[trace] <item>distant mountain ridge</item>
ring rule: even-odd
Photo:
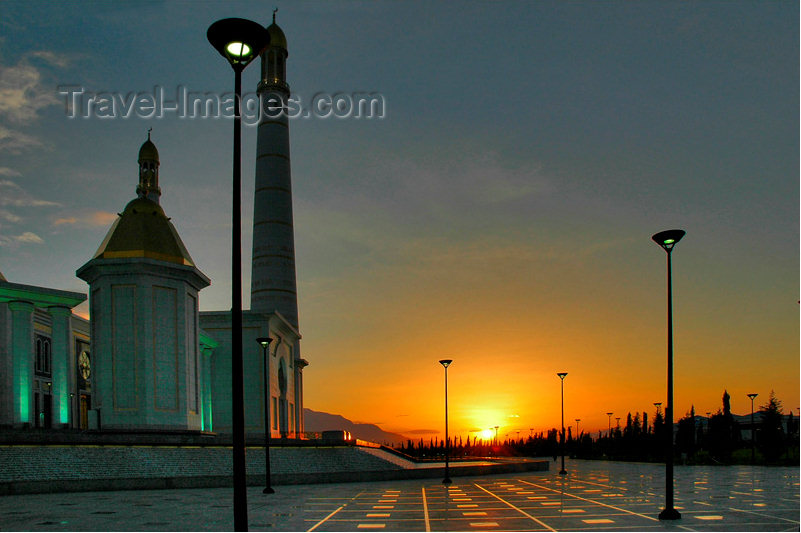
[[[339,415],[315,411],[304,407],[305,430],[312,432],[319,432],[331,430],[342,430],[349,431],[355,438],[380,444],[398,444],[403,443],[408,439],[402,435],[385,431],[375,424],[355,423]]]

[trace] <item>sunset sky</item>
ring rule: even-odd
[[[443,431],[443,369],[436,361],[449,357],[450,432],[464,434],[498,425],[500,436],[559,425],[559,371],[565,371],[565,421],[584,430],[606,429],[607,413],[654,412],[653,402],[666,401],[666,255],[650,238],[661,229],[681,228],[688,232],[673,252],[676,413],[716,411],[727,388],[736,414],[749,412],[751,391],[762,405],[773,388],[787,411],[799,409],[799,7],[789,2],[277,2],[277,20],[288,39],[287,82],[305,104],[317,93],[379,93],[387,104],[384,118],[295,118],[290,125],[299,301],[306,406],[416,437]],[[74,271],[91,258],[115,217],[136,194],[138,150],[150,128],[160,154],[161,202],[198,266],[213,282],[201,295],[201,310],[230,309],[231,120],[206,118],[68,117],[63,86],[124,95],[162,91],[172,101],[179,90],[221,93],[233,91],[233,71],[205,40],[209,24],[224,17],[243,17],[269,25],[273,4],[262,2],[39,3],[11,1],[0,4],[0,267],[8,281],[88,292]],[[248,308],[256,128],[243,128],[243,246],[244,304]],[[255,64],[243,73],[244,91],[255,92],[259,68]]]

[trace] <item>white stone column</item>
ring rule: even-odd
[[[11,343],[12,363],[12,394],[13,402],[12,425],[30,424],[34,421],[31,416],[33,400],[34,350],[33,327],[33,318],[34,304],[24,301],[12,301],[7,303],[12,315]]]
[[[51,344],[52,366],[52,387],[51,391],[53,406],[53,427],[60,425],[68,427],[70,422],[70,386],[69,359],[72,352],[70,324],[71,311],[68,307],[55,306],[47,309],[52,318],[52,339]]]

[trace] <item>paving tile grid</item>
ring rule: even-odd
[[[252,531],[638,531],[660,530],[681,531],[799,531],[799,469],[754,467],[676,467],[675,504],[683,519],[673,522],[660,522],[656,517],[664,505],[664,465],[592,461],[567,461],[568,476],[560,476],[555,468],[547,473],[508,474],[476,478],[455,478],[450,486],[436,480],[417,480],[314,485],[276,486],[276,494],[264,495],[258,487],[248,488],[249,526]],[[214,531],[232,530],[232,491],[225,488],[23,495],[0,497],[0,530],[53,531]]]

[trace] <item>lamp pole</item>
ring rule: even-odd
[[[671,520],[680,519],[681,515],[674,507],[673,482],[673,416],[674,412],[673,393],[673,335],[672,312],[672,287],[671,254],[673,247],[685,235],[685,231],[676,229],[663,231],[653,235],[652,239],[666,251],[667,259],[667,330],[668,335],[667,348],[667,403],[665,414],[667,429],[666,433],[668,441],[666,456],[666,507],[660,513],[658,519],[663,520]]]
[[[445,453],[445,476],[442,482],[444,484],[451,484],[452,482],[449,475],[449,447],[450,449],[448,430],[448,384],[447,373],[448,367],[453,361],[449,359],[443,359],[438,362],[444,367],[445,375]]]
[[[607,412],[606,414],[608,417],[608,438],[612,439],[611,438],[611,418],[614,413],[612,412]]]
[[[232,310],[231,333],[232,404],[233,460],[234,496],[233,500],[234,530],[239,531],[248,531],[244,423],[244,388],[243,377],[244,369],[242,349],[242,296],[241,261],[241,115],[240,111],[241,89],[241,74],[245,67],[264,50],[269,43],[269,33],[258,23],[240,18],[229,18],[216,21],[207,29],[207,38],[213,47],[230,63],[235,75],[233,157],[232,180],[233,184],[232,226]]]
[[[576,420],[575,418],[576,426],[576,438],[578,441],[579,433],[579,422],[582,420],[578,418]]]
[[[263,398],[264,414],[265,442],[265,476],[266,482],[263,491],[264,494],[271,494],[275,492],[271,486],[270,459],[270,421],[269,410],[270,406],[269,401],[270,397],[269,378],[269,345],[273,339],[268,337],[260,337],[256,339],[263,351],[263,378],[264,400]]]
[[[566,475],[567,473],[565,466],[565,437],[564,414],[564,379],[568,372],[560,372],[556,374],[560,378],[561,388],[561,469],[559,473],[561,475]]]
[[[754,399],[759,395],[756,393],[751,393],[746,395],[751,399],[751,412],[750,416],[751,434],[751,464],[754,464],[755,460],[755,438],[754,415]]]
[[[75,393],[70,392],[72,393],[69,393],[70,402],[69,409],[69,413],[70,421],[68,427],[73,428],[75,427],[74,420],[74,403]]]

